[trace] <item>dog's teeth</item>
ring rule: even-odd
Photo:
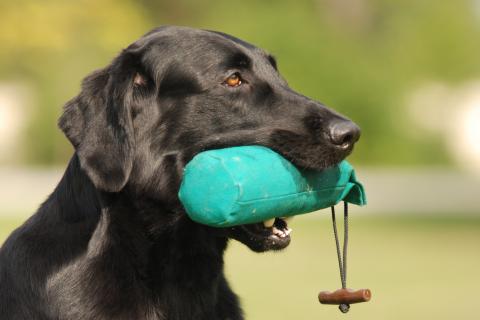
[[[268,228],[272,227],[274,225],[275,219],[276,218],[272,218],[272,219],[267,220],[263,222],[264,226]]]

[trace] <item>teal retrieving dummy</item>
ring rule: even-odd
[[[259,146],[243,146],[206,151],[198,154],[186,165],[179,193],[179,198],[191,219],[199,223],[215,227],[226,227],[259,222],[278,217],[284,217],[307,213],[332,206],[342,201],[363,206],[366,202],[363,186],[356,180],[354,169],[346,160],[336,166],[319,171],[299,169],[280,155],[268,148]]]

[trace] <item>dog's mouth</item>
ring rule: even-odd
[[[281,218],[273,218],[269,220],[258,223],[238,226],[231,228],[233,238],[248,246],[252,251],[261,252],[271,250],[280,250],[286,248],[290,243],[291,239],[290,235],[292,230],[287,223],[292,219],[283,217]]]
[[[226,148],[234,146],[259,145],[269,148],[280,154],[298,168],[320,170],[335,165],[344,159],[352,150],[352,146],[338,150],[330,150],[325,145],[318,143],[314,143],[302,136],[284,131],[276,131],[277,135],[273,135],[269,142],[257,141],[251,144],[249,139],[235,140],[230,140],[228,136],[222,137],[202,143],[201,151],[216,149]],[[287,247],[291,241],[291,235],[292,229],[288,227],[288,223],[291,218],[279,217],[270,220],[257,223],[236,226],[223,229],[222,233],[244,244],[252,250],[256,252],[262,252],[272,250],[281,250]],[[192,149],[196,151],[189,154],[185,159],[190,160],[193,156],[199,152],[198,149]],[[291,142],[288,147],[284,143],[289,141]]]

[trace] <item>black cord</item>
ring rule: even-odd
[[[336,244],[337,257],[339,265],[340,274],[342,286],[344,289],[346,285],[344,281],[344,277],[342,259],[340,250],[340,246],[338,236],[338,234],[336,222],[335,209],[333,205],[331,208],[332,214],[332,218],[334,235]]]
[[[348,203],[344,201],[344,233],[343,254],[343,279],[342,288],[346,289],[347,267],[347,256],[348,236],[348,231],[349,233],[348,226]]]
[[[347,259],[348,232],[348,203],[344,201],[344,232],[343,255],[343,260],[342,255],[340,251],[340,243],[339,243],[337,227],[336,222],[335,210],[334,206],[331,206],[332,216],[333,229],[335,238],[337,254],[338,261],[342,286],[342,289],[346,289],[346,281]],[[339,308],[341,312],[346,313],[349,311],[350,305],[348,304],[340,304]]]

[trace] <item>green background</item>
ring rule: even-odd
[[[83,0],[75,1],[53,0],[0,1],[0,81],[20,81],[34,90],[35,104],[31,119],[23,138],[25,154],[20,161],[32,164],[45,164],[64,163],[71,153],[71,148],[55,125],[63,104],[78,93],[80,80],[93,70],[103,67],[122,49],[155,26],[172,24],[224,31],[267,49],[277,57],[280,70],[293,88],[346,114],[361,126],[364,134],[351,159],[354,164],[387,165],[447,165],[452,163],[441,136],[419,130],[407,114],[405,108],[405,96],[421,84],[436,81],[454,86],[464,84],[480,75],[480,7],[475,0],[299,0],[295,1],[277,0],[252,1],[186,0],[159,1],[155,0]]]
[[[280,70],[293,88],[347,115],[362,127],[362,137],[349,161],[356,167],[360,178],[363,167],[409,169],[441,166],[441,170],[456,170],[454,158],[448,150],[445,136],[422,130],[407,111],[407,96],[427,83],[437,82],[456,88],[480,78],[480,5],[478,0],[266,0],[262,1],[178,0],[76,0],[0,0],[0,83],[20,83],[31,91],[33,99],[27,125],[21,136],[19,156],[4,165],[47,167],[64,167],[73,150],[56,126],[63,104],[78,93],[81,79],[94,70],[105,66],[122,49],[153,27],[167,24],[184,25],[227,32],[266,49],[277,57]],[[478,212],[467,215],[460,202],[457,210],[449,213],[402,212],[368,215],[356,215],[356,208],[352,206],[348,282],[352,288],[371,288],[373,295],[371,302],[352,306],[350,314],[342,315],[336,307],[320,305],[316,300],[319,290],[336,290],[340,284],[333,237],[328,212],[296,217],[293,222],[292,243],[284,252],[257,254],[232,241],[226,256],[226,270],[232,285],[241,298],[248,319],[478,319],[478,289],[480,285],[480,216]],[[0,242],[33,211],[6,212],[0,202]],[[435,199],[435,178],[428,199]]]

